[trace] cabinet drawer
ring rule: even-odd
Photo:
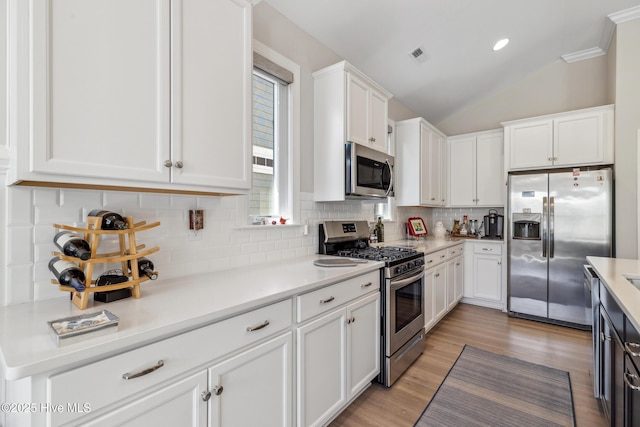
[[[442,250],[427,254],[425,254],[425,269],[428,269],[446,260],[447,258],[447,248]]]
[[[463,255],[463,248],[464,246],[465,245],[461,244],[456,246],[448,248],[447,251],[447,259],[451,259],[459,255]]]
[[[302,322],[331,309],[338,307],[354,299],[366,294],[380,289],[380,271],[377,270],[372,272],[304,294],[297,297],[297,321]]]
[[[65,372],[50,376],[47,380],[47,403],[62,404],[66,408],[67,403],[90,403],[92,413],[115,402],[137,394],[183,373],[243,347],[291,326],[292,322],[292,301],[289,299],[204,327]],[[60,413],[47,413],[51,423],[56,425],[73,419],[83,414],[66,411]],[[132,378],[135,374],[148,370],[147,374]],[[260,328],[266,321],[270,322],[264,327]],[[129,380],[124,378],[125,374],[129,374]]]
[[[474,244],[474,253],[478,254],[497,255],[502,255],[502,244]]]

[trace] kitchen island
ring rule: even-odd
[[[603,284],[627,317],[636,330],[640,330],[640,288],[632,284],[627,277],[640,279],[640,260],[614,258],[600,257],[587,257],[587,261],[591,265]]]

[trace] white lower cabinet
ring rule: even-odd
[[[464,282],[463,280],[464,274],[463,269],[463,256],[461,254],[447,262],[447,300],[448,310],[452,310],[462,298]]]
[[[380,349],[380,296],[377,285],[374,293],[330,310],[319,317],[309,321],[297,328],[297,405],[297,426],[317,426],[327,424],[378,375],[380,367],[379,353]],[[317,294],[312,297],[321,303],[333,297],[327,288],[327,298],[316,299]]]
[[[464,296],[465,302],[478,305],[504,310],[505,304],[505,298],[504,285],[506,282],[506,272],[505,251],[503,250],[504,242],[485,243],[481,242],[466,242],[469,246],[465,258],[465,269]]]
[[[240,426],[290,426],[292,422],[292,332],[285,334],[214,366],[208,370],[209,388],[209,427]],[[180,423],[167,425],[186,425]]]
[[[455,307],[462,297],[464,259],[462,255],[464,247],[462,243],[445,249],[425,254],[424,299],[425,332],[429,331],[439,321],[449,312]]]
[[[202,396],[207,390],[207,373],[202,371],[188,377],[132,402],[132,403],[122,406],[106,415],[82,424],[84,426],[156,426],[160,425],[194,427],[207,426],[207,407],[204,403]]]
[[[436,321],[440,320],[447,312],[448,307],[447,302],[447,279],[446,275],[447,271],[446,264],[442,264],[434,268],[433,281],[433,296]]]
[[[266,426],[282,427],[324,425],[336,416],[370,384],[380,371],[380,270],[370,272],[170,337],[92,361],[76,360],[49,372],[0,383],[0,397],[6,402],[36,402],[39,409],[43,407],[56,409],[4,414],[0,421],[3,426],[35,427],[40,426],[209,426],[213,427]]]

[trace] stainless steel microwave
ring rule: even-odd
[[[394,196],[393,185],[393,177],[394,157],[382,152],[354,143],[345,143],[345,194],[347,198],[367,198],[371,199],[380,198],[385,198],[389,196]]]

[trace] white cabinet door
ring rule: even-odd
[[[446,286],[446,271],[447,273],[446,263],[444,263],[434,268],[433,280],[434,292],[434,306],[436,321],[442,318],[447,312],[447,307],[448,309],[446,298],[447,291]]]
[[[605,147],[604,116],[602,112],[596,111],[554,119],[554,156],[556,165],[581,165],[586,164],[601,163],[605,161]]]
[[[370,121],[369,125],[370,137],[370,144],[371,148],[384,152],[389,152],[391,147],[387,147],[388,123],[388,101],[386,96],[373,89],[370,89],[369,104],[369,113]]]
[[[371,380],[380,372],[380,293],[375,293],[347,307],[347,375],[348,381],[347,385],[348,395],[346,399],[350,399],[370,384]]]
[[[508,134],[508,139],[510,158],[510,169],[524,169],[544,167],[553,165],[553,120],[547,120],[534,121],[510,125],[505,130]]]
[[[31,144],[27,143],[27,134],[18,151],[21,172],[32,173],[169,182],[169,170],[163,166],[163,161],[169,158],[170,56],[170,0],[142,0],[134,2],[123,0],[89,2],[82,0],[53,1],[34,0],[30,17],[32,34],[32,89]]]
[[[435,198],[432,194],[432,187],[430,183],[430,179],[429,166],[432,162],[431,142],[431,130],[426,126],[420,123],[420,138],[418,142],[420,148],[419,169],[419,179],[420,203],[425,205],[434,204]],[[403,167],[403,165],[398,165],[398,167]]]
[[[209,427],[242,426],[290,426],[292,422],[292,336],[289,332],[227,360],[209,369],[209,390],[211,394],[209,401]]]
[[[472,136],[467,138],[451,139],[449,147],[449,164],[450,170],[449,177],[450,199],[449,201],[451,206],[471,206],[476,204],[476,156],[475,152],[476,146],[476,138]]]
[[[31,141],[16,147],[17,163],[11,181],[28,180],[131,187],[226,192],[250,189],[251,167],[251,69],[252,59],[251,4],[244,0],[142,0],[134,2],[97,0],[89,2],[80,0],[55,1],[35,0],[31,9],[21,8],[19,20],[32,31],[32,43],[25,36],[18,41],[19,57],[31,55],[32,65],[20,63],[19,87],[31,87],[27,108],[19,108],[17,138]]]
[[[434,277],[434,273],[435,269],[430,269],[425,271],[424,282],[424,305],[425,327],[425,332],[429,331],[436,323],[435,306],[435,296]]]
[[[184,0],[172,2],[172,111],[171,180],[175,183],[244,189],[249,189],[251,185],[251,87],[252,57],[251,18],[251,4],[245,1],[225,0]]]
[[[341,309],[330,313],[300,327],[297,331],[297,404],[297,425],[302,426],[316,426],[325,424],[346,401],[346,390],[344,386],[346,378],[346,309]]]
[[[443,169],[442,161],[443,157],[443,138],[438,134],[432,131],[431,130],[429,143],[430,153],[429,163],[428,163],[430,204],[436,206],[441,206],[444,204],[442,175]]]
[[[454,283],[455,301],[457,302],[461,300],[463,296],[464,290],[464,257],[461,255],[453,259],[454,265]]]
[[[369,90],[368,85],[349,72],[347,75],[347,115],[346,119],[347,127],[347,141],[354,142],[369,146],[368,135],[368,102]]]
[[[446,298],[447,312],[453,309],[457,303],[455,292],[455,260],[448,260],[446,266],[447,266],[446,281]]]
[[[477,206],[495,207],[504,205],[504,200],[505,184],[503,180],[503,173],[504,163],[503,148],[504,140],[502,131],[494,133],[479,135],[476,141],[476,173],[475,177],[476,187],[476,194],[475,201]]]
[[[502,279],[502,266],[501,257],[493,255],[474,254],[473,261],[474,282],[473,293],[473,297],[494,301],[501,301]]]
[[[207,389],[207,371],[202,371],[148,394],[143,393],[141,398],[118,408],[108,414],[93,420],[81,422],[83,426],[181,426],[202,427],[207,426],[207,405],[203,400],[202,395]]]

